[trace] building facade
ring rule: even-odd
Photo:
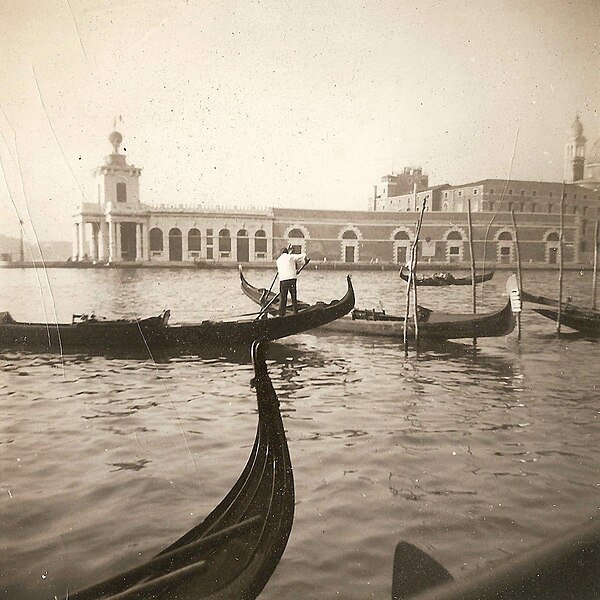
[[[515,262],[517,235],[522,263],[540,265],[557,263],[560,244],[561,219],[563,224],[563,256],[565,264],[589,261],[593,251],[592,238],[600,204],[598,192],[577,182],[561,183],[490,179],[454,186],[447,184],[431,187],[421,169],[406,168],[400,175],[386,176],[375,192],[367,211],[314,210],[275,208],[200,208],[190,205],[147,205],[141,202],[139,182],[142,170],[128,163],[119,150],[123,137],[115,131],[108,136],[113,150],[96,171],[98,196],[96,203],[83,203],[74,216],[73,260],[103,263],[135,263],[182,264],[193,262],[258,263],[272,261],[282,247],[291,244],[294,250],[308,253],[313,261],[372,264],[377,263],[405,264],[414,241],[419,211],[425,210],[418,249],[419,260],[435,264],[469,265],[469,206],[471,217],[474,256],[477,262],[506,264]],[[565,154],[577,176],[581,165],[570,158],[579,156],[581,149]],[[585,160],[580,172],[585,174]],[[581,134],[575,142],[581,144]]]

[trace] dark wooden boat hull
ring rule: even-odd
[[[598,598],[600,593],[600,527],[594,522],[569,532],[555,540],[537,547],[481,573],[455,581],[447,571],[433,559],[411,544],[403,542],[397,546],[394,562],[394,579],[392,587],[392,600],[564,600],[568,599],[589,600]]]
[[[126,350],[134,352],[175,351],[182,353],[192,353],[214,347],[232,348],[245,345],[250,346],[253,341],[266,341],[279,339],[309,330],[346,315],[354,306],[354,293],[349,276],[347,282],[347,291],[343,298],[327,304],[321,303],[309,307],[296,314],[288,314],[283,317],[233,321],[205,321],[198,324],[158,325],[153,321],[147,323],[143,321],[104,321],[69,324],[49,324],[9,322],[0,323],[0,349],[31,349],[58,352],[87,351],[101,351],[114,352]]]
[[[510,297],[505,306],[496,312],[478,315],[470,313],[464,314],[456,314],[423,310],[424,316],[419,324],[419,337],[431,340],[442,340],[481,337],[495,337],[507,335],[513,331],[516,322]],[[364,311],[353,311],[353,317],[344,317],[320,326],[318,330],[403,339],[404,335],[404,317],[386,315],[384,320],[374,320],[356,317]],[[259,305],[275,295],[271,292],[268,296],[265,289],[253,287],[240,272],[241,285],[244,294]],[[506,285],[509,296],[519,295],[515,276],[511,276]],[[408,324],[408,337],[414,339],[414,323],[411,319]]]
[[[576,330],[585,335],[595,337],[600,337],[600,315],[595,315],[592,313],[584,311],[575,311],[570,308],[567,308],[561,311],[560,324]],[[558,309],[544,308],[534,308],[533,311],[557,323],[558,317]]]
[[[450,272],[447,279],[438,278],[434,276],[423,275],[419,277],[417,274],[416,282],[419,287],[427,286],[432,287],[450,286],[459,285],[472,285],[472,277],[454,278]],[[475,283],[478,284],[488,281],[494,276],[494,271],[492,270],[475,276]],[[408,273],[402,268],[400,271],[400,276],[404,281],[408,281],[409,277]]]
[[[160,599],[169,600],[208,599],[215,600],[236,599],[251,600],[259,595],[275,569],[286,547],[294,517],[294,485],[291,461],[279,408],[279,403],[269,377],[261,349],[255,343],[252,350],[255,373],[254,382],[259,412],[257,434],[249,459],[240,477],[231,490],[213,511],[199,524],[148,562],[70,596],[73,600],[94,600],[116,598],[120,600]]]

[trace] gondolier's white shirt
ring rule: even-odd
[[[306,254],[283,254],[277,259],[276,263],[280,281],[295,279],[297,278],[297,271],[304,263],[306,259]]]

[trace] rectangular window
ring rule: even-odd
[[[207,247],[206,253],[208,261],[213,259],[213,247],[211,246],[212,247]]]
[[[531,205],[531,213],[535,213],[536,211],[536,205],[537,204],[533,203]]]
[[[521,190],[520,195],[523,196],[525,195],[525,191],[523,190]]]
[[[490,189],[489,192],[489,194],[494,194],[494,189]]]
[[[126,183],[122,182],[118,182],[116,185],[117,201],[120,202],[126,202],[127,200],[127,192]]]
[[[550,191],[548,195],[549,198],[552,198],[553,196],[553,192]]]
[[[475,190],[474,188],[473,193],[475,196],[478,192],[478,190],[476,189]]]
[[[532,192],[532,196],[536,196],[537,193],[536,190],[533,190]]]
[[[508,190],[509,194],[510,195],[512,195],[513,194],[513,190],[511,189]]]

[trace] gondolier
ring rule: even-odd
[[[287,247],[282,249],[279,257],[276,262],[278,274],[280,282],[280,288],[279,317],[285,316],[288,292],[292,301],[292,310],[295,315],[298,311],[297,306],[297,292],[296,281],[299,270],[310,261],[305,254],[295,254],[291,253]]]

